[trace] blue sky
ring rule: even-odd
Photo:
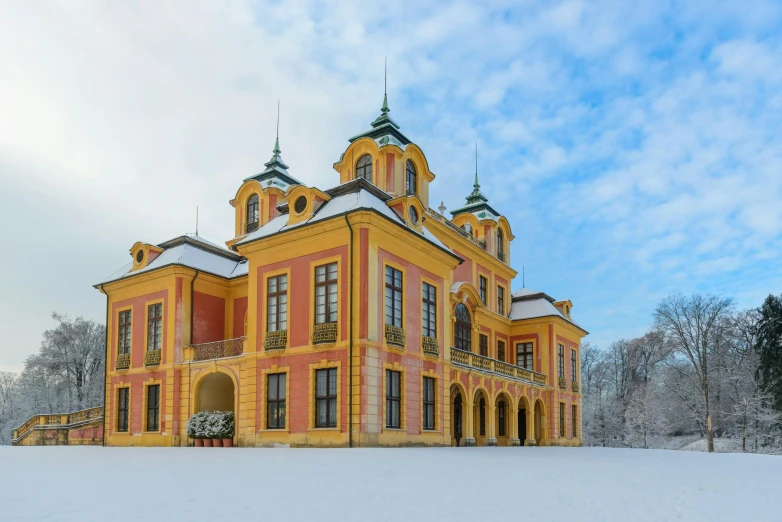
[[[600,346],[645,332],[656,302],[670,292],[711,292],[734,297],[739,307],[757,306],[768,293],[782,293],[782,31],[782,4],[774,1],[596,2],[405,2],[371,5],[367,3],[263,2],[69,3],[7,2],[0,20],[0,209],[7,255],[0,257],[0,369],[19,370],[26,356],[36,350],[52,310],[103,321],[105,302],[91,285],[126,262],[130,246],[137,240],[157,243],[194,229],[195,205],[200,206],[202,235],[216,242],[231,238],[233,216],[229,202],[244,177],[260,170],[272,151],[277,98],[282,101],[281,146],[292,173],[307,184],[327,188],[338,182],[332,166],[353,136],[377,116],[382,98],[384,56],[388,56],[390,114],[426,153],[437,179],[432,186],[432,206],[458,207],[472,188],[474,142],[479,144],[479,170],[483,192],[510,220],[516,238],[511,248],[515,267],[526,266],[527,286],[574,302],[574,318],[592,333],[588,340]]]

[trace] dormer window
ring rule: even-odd
[[[246,234],[258,229],[259,215],[259,198],[257,194],[252,194],[248,200],[247,206],[246,227]]]
[[[505,262],[504,238],[504,235],[501,229],[497,229],[497,257],[500,261]]]
[[[370,154],[366,154],[359,159],[356,165],[356,177],[372,182],[373,181],[372,172],[372,158]]]
[[[408,213],[409,213],[409,217],[412,224],[416,225],[418,224],[419,216],[417,209],[414,206],[410,205]]]
[[[416,178],[417,178],[415,166],[411,160],[407,160],[406,165],[406,195],[413,195],[417,194],[416,187]]]

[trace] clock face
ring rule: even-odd
[[[419,219],[418,211],[417,211],[415,207],[411,206],[409,208],[409,215],[410,219],[413,224],[417,224]]]

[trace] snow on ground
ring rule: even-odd
[[[598,521],[782,521],[782,458],[774,456],[598,448],[455,448],[363,449],[125,448],[77,447],[0,447],[0,521],[43,520],[61,521],[108,520],[226,521],[251,520],[346,522],[371,520],[403,522],[526,520],[581,522]]]

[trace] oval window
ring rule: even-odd
[[[297,198],[294,204],[294,209],[297,214],[301,214],[306,209],[307,205],[307,197],[302,195]]]
[[[417,224],[419,219],[419,215],[417,210],[414,206],[410,206],[409,209],[409,215],[410,219],[413,224]]]
[[[144,253],[143,249],[139,249],[135,257],[137,264],[141,264],[144,258]]]

